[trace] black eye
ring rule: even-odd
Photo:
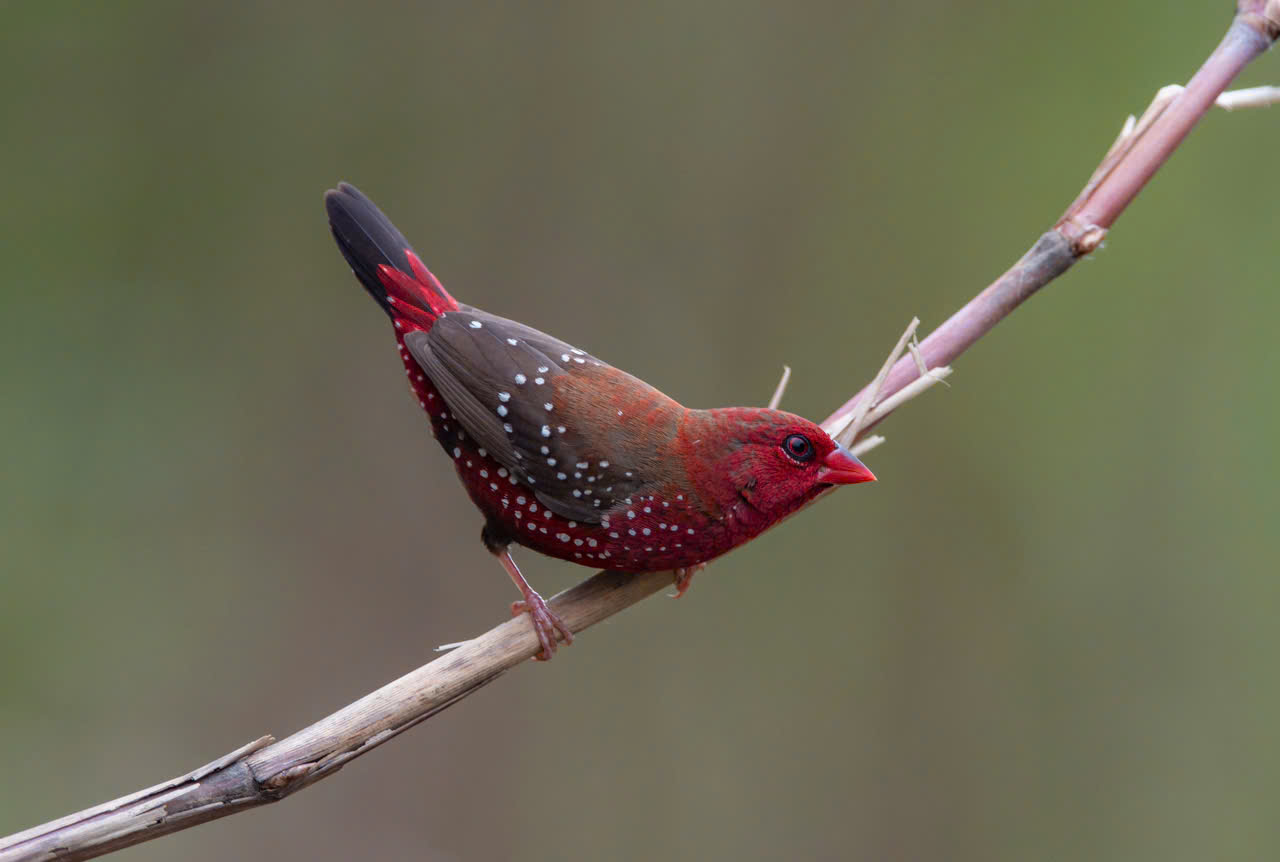
[[[786,438],[783,444],[783,449],[789,456],[797,461],[806,462],[814,458],[815,452],[812,442],[803,434],[792,434]]]

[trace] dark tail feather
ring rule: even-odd
[[[344,182],[325,193],[325,204],[331,229],[340,251],[363,286],[385,312],[394,317],[388,297],[388,287],[379,271],[382,266],[392,267],[408,280],[396,278],[396,282],[413,283],[434,293],[435,297],[424,297],[427,309],[456,307],[456,303],[421,263],[407,241],[377,206],[353,186]]]

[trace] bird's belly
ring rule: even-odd
[[[592,567],[629,571],[658,571],[690,566],[712,559],[737,544],[725,524],[688,505],[684,494],[675,492],[668,501],[657,494],[639,497],[604,517],[601,523],[586,523],[570,520],[550,510],[526,487],[490,457],[480,455],[478,449],[460,444],[455,462],[460,478],[477,507],[515,542],[543,554]]]

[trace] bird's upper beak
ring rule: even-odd
[[[834,484],[851,484],[876,481],[874,474],[857,458],[843,446],[838,446],[828,454],[817,474],[817,481],[821,483]]]

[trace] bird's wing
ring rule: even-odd
[[[550,510],[564,517],[586,523],[600,523],[606,512],[648,485],[642,464],[613,463],[618,456],[602,450],[611,436],[605,428],[580,426],[587,421],[596,426],[601,409],[575,410],[564,398],[566,378],[602,367],[603,363],[581,350],[522,324],[469,307],[443,314],[428,331],[412,332],[403,339],[414,358],[435,384],[457,420],[467,432]],[[599,391],[598,398],[607,401],[611,393]]]

